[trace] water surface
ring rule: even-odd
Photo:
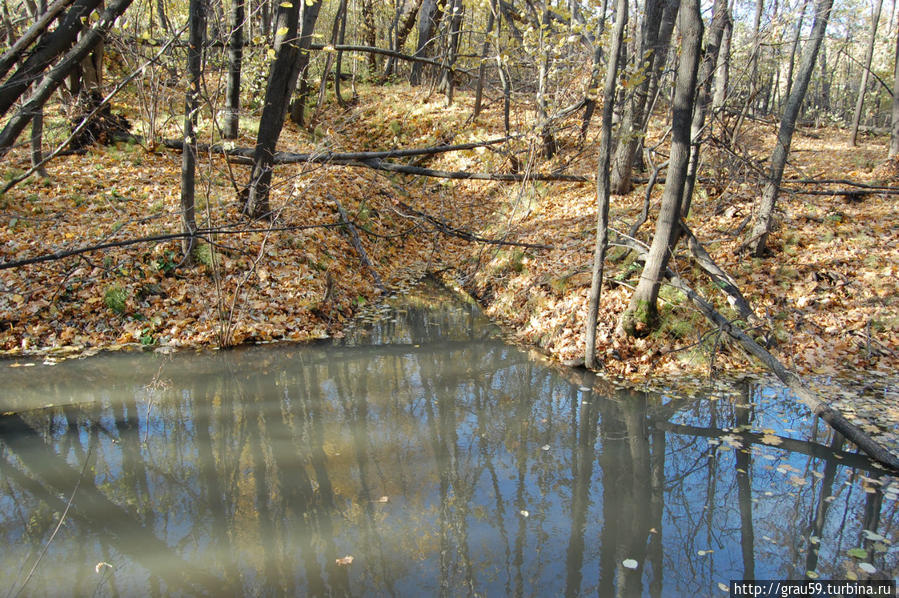
[[[477,310],[428,290],[342,343],[307,346],[264,346],[225,352],[110,354],[48,366],[1,368],[0,430],[0,588],[23,595],[477,596],[727,596],[719,584],[742,578],[864,577],[894,578],[897,571],[897,481],[843,443],[777,386],[747,381],[714,387],[687,398],[615,388],[588,375],[548,367],[502,341]]]

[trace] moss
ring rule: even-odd
[[[658,328],[659,318],[658,309],[654,302],[642,300],[636,300],[636,305],[632,308],[628,308],[622,316],[621,325],[623,329],[629,336],[640,337],[646,336],[654,330]]]
[[[126,305],[128,294],[126,290],[118,285],[115,285],[107,288],[104,294],[104,302],[108,308],[119,314],[124,314],[126,310]]]

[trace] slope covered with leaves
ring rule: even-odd
[[[248,167],[205,154],[198,183],[199,225],[212,230],[190,264],[182,263],[178,241],[138,243],[0,271],[0,342],[6,355],[58,355],[125,346],[178,347],[311,339],[337,334],[359,307],[376,301],[380,294],[338,218],[338,201],[357,227],[366,253],[388,288],[400,292],[426,273],[435,273],[475,295],[518,342],[539,346],[561,361],[581,357],[595,222],[594,189],[590,183],[456,181],[392,174],[356,167],[311,164],[278,166],[271,200],[277,213],[272,223],[249,222],[240,215],[237,190],[246,183]],[[738,254],[776,126],[762,123],[744,135],[738,156],[708,146],[689,224],[715,260],[734,277],[763,323],[754,333],[787,365],[811,374],[893,374],[899,359],[899,271],[899,225],[894,196],[872,193],[860,197],[820,193],[847,185],[789,184],[781,199],[771,258],[757,259]],[[2,261],[7,262],[71,249],[179,231],[179,154],[175,151],[121,143],[56,160],[49,167],[49,179],[31,179],[2,196]],[[329,104],[311,133],[287,124],[278,148],[291,151],[341,151],[423,147],[501,137],[501,104],[493,102],[476,122],[470,119],[472,98],[460,91],[452,107],[423,89],[396,86],[360,88],[360,98],[345,110]],[[599,319],[598,349],[608,373],[634,379],[657,375],[706,374],[714,368],[754,368],[692,309],[678,291],[662,290],[662,329],[645,339],[621,338],[613,332],[640,269],[633,256],[612,248]],[[548,164],[538,159],[537,143],[523,136],[501,146],[415,158],[411,163],[435,169],[509,173],[514,162],[525,172],[562,170],[592,178],[595,166],[595,138],[580,146],[574,125],[559,134],[561,153]],[[881,167],[886,140],[867,138],[861,148],[850,148],[840,130],[801,131],[795,143],[787,178],[847,179],[892,184],[894,175]],[[640,184],[630,195],[612,197],[612,227],[623,232],[638,218],[646,188]],[[736,316],[680,248],[671,265],[729,316]],[[663,184],[652,189],[650,219],[636,235],[648,243]],[[27,155],[21,150],[5,162],[6,177],[27,167]],[[513,125],[522,126],[534,118],[528,106],[514,106]],[[141,116],[127,102],[115,108],[136,120]],[[253,146],[252,124],[237,146]],[[475,242],[470,234],[493,242]]]

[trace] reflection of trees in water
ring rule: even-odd
[[[893,533],[895,503],[883,503],[881,491],[862,493],[842,461],[865,468],[864,461],[833,443],[784,441],[782,451],[761,445],[760,418],[751,407],[757,391],[746,384],[734,401],[672,400],[633,391],[586,392],[578,387],[602,383],[589,377],[567,380],[497,341],[463,341],[480,333],[470,310],[459,328],[451,317],[410,315],[401,328],[424,347],[313,347],[269,353],[235,351],[198,364],[201,373],[156,394],[148,410],[146,393],[108,390],[97,406],[69,406],[0,417],[0,533],[7,544],[27,547],[4,559],[3,585],[10,586],[24,552],[38,553],[52,530],[87,458],[92,459],[65,526],[28,588],[37,593],[65,580],[80,593],[92,593],[99,578],[91,571],[100,559],[116,565],[103,579],[109,591],[142,587],[152,593],[295,595],[469,595],[598,594],[604,596],[707,594],[719,581],[752,576],[792,577],[817,568],[822,576],[841,577],[844,551],[855,546],[874,547],[860,532]],[[804,482],[791,485],[777,467],[788,463]],[[729,432],[743,449],[709,445]],[[884,554],[876,564],[889,572],[897,557]],[[426,344],[438,328],[452,342]],[[346,553],[356,558],[350,567],[336,564]]]

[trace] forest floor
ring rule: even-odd
[[[197,173],[198,224],[214,231],[195,253],[193,266],[181,262],[179,241],[137,243],[0,271],[0,349],[17,366],[38,355],[49,360],[126,347],[179,348],[285,340],[303,341],[337,335],[363,306],[376,303],[380,294],[339,220],[338,201],[358,228],[363,247],[390,292],[402,293],[427,273],[435,274],[475,296],[515,342],[537,347],[561,362],[583,356],[585,315],[595,232],[595,191],[593,183],[453,181],[386,173],[364,168],[310,164],[278,166],[272,194],[274,221],[252,223],[242,217],[236,191],[247,183],[248,167],[204,154]],[[745,125],[737,154],[706,146],[689,225],[711,255],[735,280],[763,323],[755,333],[784,364],[820,383],[819,390],[837,396],[842,386],[825,387],[828,380],[884,381],[881,394],[896,399],[895,375],[899,361],[899,212],[895,195],[846,196],[846,183],[809,185],[793,183],[781,194],[770,258],[759,259],[738,253],[776,130],[776,124],[757,122]],[[51,161],[47,178],[32,177],[0,197],[0,259],[4,263],[83,247],[179,232],[180,152],[122,141]],[[460,91],[449,108],[441,95],[399,84],[388,88],[359,87],[360,97],[345,109],[329,105],[311,132],[286,124],[278,149],[293,151],[379,150],[463,143],[503,136],[499,102],[490,103],[478,121],[471,122],[472,96]],[[638,382],[652,377],[687,378],[758,370],[758,366],[709,326],[680,292],[662,288],[661,329],[644,339],[620,338],[613,333],[640,270],[631,257],[608,261],[599,317],[598,351],[608,375]],[[848,179],[859,183],[897,185],[896,172],[884,166],[888,140],[869,136],[850,148],[846,131],[831,127],[798,131],[785,179]],[[595,176],[597,122],[583,147],[578,144],[576,115],[558,135],[560,154],[549,163],[538,159],[537,141],[520,138],[502,146],[420,157],[413,164],[444,170],[510,172],[510,150],[526,170]],[[723,297],[679,248],[670,265],[728,316],[735,317]],[[639,183],[630,195],[611,197],[611,227],[625,231],[640,213],[647,186]],[[0,172],[6,180],[28,168],[28,154],[23,147],[8,156]],[[465,232],[493,240],[548,245],[551,250],[470,241]],[[893,400],[873,408],[887,421],[899,422],[899,404]],[[523,107],[513,111],[513,128],[533,120],[534,113]],[[255,141],[252,121],[234,145],[252,148]],[[652,213],[636,236],[649,243],[653,225]],[[124,103],[113,108],[138,122],[138,110]],[[450,235],[421,212],[464,234]],[[664,185],[657,184],[651,195],[655,210]],[[163,132],[174,138],[178,130],[170,124]]]

